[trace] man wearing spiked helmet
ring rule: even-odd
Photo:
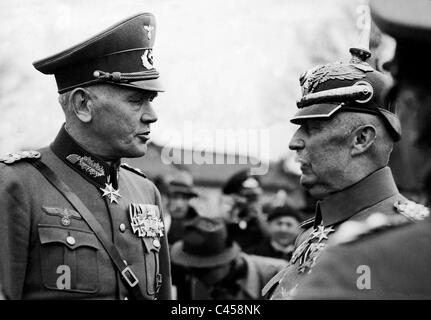
[[[366,61],[371,56],[367,45],[360,45],[350,50],[352,57],[348,63],[340,62],[327,64],[313,68],[300,77],[302,96],[297,105],[299,109],[290,121],[300,126],[290,141],[290,149],[296,151],[296,160],[300,163],[302,173],[299,181],[318,200],[315,213],[315,217],[302,223],[303,233],[297,238],[296,247],[288,267],[273,278],[263,290],[263,294],[271,299],[291,299],[311,272],[320,254],[331,241],[335,232],[344,221],[363,221],[376,212],[393,217],[401,221],[420,218],[416,211],[406,210],[407,206],[416,206],[399,193],[387,163],[394,144],[401,136],[401,126],[393,105],[386,103],[384,93],[390,84],[390,78],[375,70]]]
[[[332,247],[323,253],[310,276],[296,293],[295,299],[431,299],[431,277],[429,272],[431,265],[431,222],[428,208],[410,202],[402,206],[402,211],[422,220],[417,222],[399,220],[396,216],[387,216],[377,212],[364,221],[354,223],[347,222],[340,226],[339,231],[333,236]],[[386,99],[405,103],[399,106],[407,134],[403,139],[402,152],[415,166],[404,168],[417,182],[427,196],[431,199],[429,160],[431,140],[429,127],[430,123],[431,98],[429,73],[431,69],[425,62],[431,53],[431,2],[427,0],[416,0],[407,2],[402,0],[372,0],[370,3],[371,13],[376,25],[384,32],[395,38],[397,44],[394,59],[386,64],[394,78],[394,83],[388,93]]]

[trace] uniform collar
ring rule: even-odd
[[[74,170],[87,180],[100,188],[104,187],[108,183],[112,183],[113,187],[118,189],[118,169],[121,161],[119,160],[111,165],[100,158],[87,151],[72,138],[66,130],[64,125],[63,125],[55,140],[50,146],[53,152],[63,161]]]
[[[393,178],[391,171],[389,167],[385,167],[376,171],[348,188],[336,193],[325,199],[317,203],[315,225],[322,223],[325,227],[343,222],[362,210],[372,206],[387,198],[399,193]]]

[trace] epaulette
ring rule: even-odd
[[[405,220],[404,216],[398,215],[394,215],[390,216],[382,213],[375,213],[371,215],[364,221],[347,221],[341,224],[338,229],[333,235],[329,241],[328,240],[328,245],[338,245],[347,243],[354,242],[367,236],[373,234],[386,230],[395,228],[399,226],[410,224],[413,223],[409,220]]]
[[[145,178],[147,178],[147,176],[143,171],[138,168],[135,168],[131,166],[126,163],[121,163],[121,165],[120,166],[125,169],[135,173]]]
[[[315,217],[311,217],[313,218],[310,218],[304,221],[299,224],[299,227],[304,228],[306,229],[310,227],[314,224],[315,220]]]
[[[416,203],[413,201],[407,200],[403,200],[405,201],[397,201],[394,205],[395,209],[396,207],[397,212],[404,216],[413,221],[418,221],[423,220],[429,216],[429,208],[421,204]]]
[[[21,151],[13,153],[9,153],[0,157],[0,162],[7,164],[13,164],[13,163],[23,159],[37,159],[41,158],[41,156],[40,152],[32,150],[28,151]]]
[[[287,271],[287,268],[284,268],[284,269],[280,271],[268,281],[261,291],[261,295],[266,298],[270,298],[269,297],[274,290],[276,285],[280,283]]]

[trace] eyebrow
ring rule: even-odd
[[[154,98],[158,96],[158,92],[154,91],[135,91],[137,92],[132,92],[129,94],[127,96],[128,99],[133,98],[140,98],[138,99],[146,98],[151,97],[149,98]]]

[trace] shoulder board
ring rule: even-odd
[[[306,229],[310,227],[314,224],[315,220],[315,217],[311,218],[310,218],[302,222],[301,222],[299,226]]]
[[[394,215],[390,216],[380,213],[375,213],[371,215],[364,221],[347,221],[341,224],[328,243],[330,245],[337,245],[354,242],[364,238],[369,235],[378,233],[384,230],[393,229],[400,226],[405,225],[412,223],[411,221],[406,219],[402,216],[398,215]]]
[[[403,200],[405,201],[397,201],[394,205],[398,213],[402,214],[404,216],[413,221],[423,220],[429,216],[429,208],[421,204],[416,203],[413,201],[407,200]]]
[[[21,151],[13,153],[9,153],[0,157],[0,162],[3,163],[8,164],[12,164],[19,161],[23,159],[37,159],[41,158],[41,156],[40,152],[31,150],[29,151]]]
[[[278,285],[283,278],[287,270],[287,268],[285,268],[277,273],[277,274],[270,279],[263,288],[261,292],[261,295],[264,297],[269,298],[269,296],[273,291],[274,290],[276,285]]]
[[[125,169],[135,173],[136,174],[137,174],[145,178],[147,178],[147,176],[143,171],[138,168],[135,168],[131,166],[126,163],[121,163],[121,165],[120,166]]]

